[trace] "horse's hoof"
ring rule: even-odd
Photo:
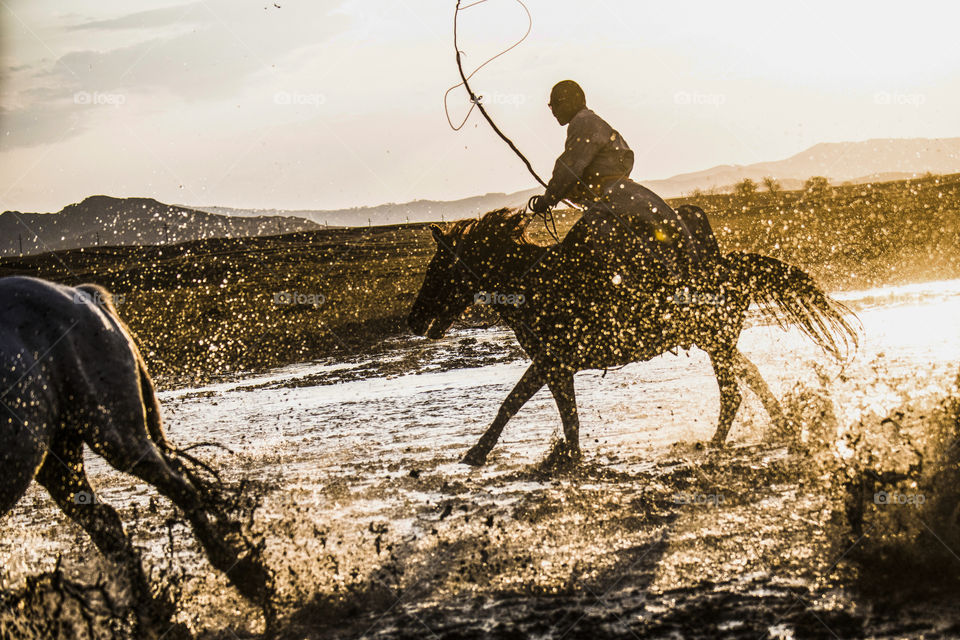
[[[194,637],[187,626],[182,623],[174,623],[161,634],[156,636],[158,638],[164,640],[193,640]]]
[[[188,628],[182,623],[172,621],[173,610],[165,604],[154,600],[146,605],[145,611],[141,610],[136,613],[136,622],[135,631],[138,637],[148,640],[194,640]]]
[[[565,441],[556,441],[553,446],[539,466],[541,470],[549,472],[573,469],[581,463],[583,459],[582,450],[578,447],[570,447]]]
[[[262,606],[267,605],[272,600],[273,592],[269,570],[263,563],[258,554],[252,552],[238,560],[234,567],[229,570],[227,576],[240,593],[250,602]]]
[[[476,467],[479,467],[484,465],[486,461],[486,455],[472,449],[459,461],[464,464]]]

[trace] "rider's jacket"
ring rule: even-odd
[[[573,117],[568,125],[565,150],[557,160],[544,196],[550,208],[562,200],[568,199],[588,207],[599,200],[606,189],[618,180],[625,179],[633,168],[634,155],[621,135],[590,109],[584,108]]]

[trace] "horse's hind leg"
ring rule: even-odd
[[[773,423],[777,429],[784,430],[787,425],[787,420],[778,401],[761,375],[757,367],[737,349],[733,356],[734,360],[733,364],[737,377],[745,381],[751,390],[757,395]]]
[[[720,414],[717,428],[711,442],[713,447],[722,447],[725,442],[726,438],[742,399],[737,383],[734,366],[735,358],[733,354],[737,350],[733,348],[715,352],[711,351],[709,354],[718,383],[720,392]]]
[[[142,566],[140,557],[124,530],[119,515],[110,505],[100,502],[95,495],[86,477],[83,461],[83,443],[79,438],[69,436],[57,440],[52,446],[38,472],[37,480],[49,493],[63,512],[85,530],[103,556],[119,570],[130,591],[138,620],[140,633],[162,633],[170,629],[169,620],[171,612],[162,609],[162,605],[154,600]]]
[[[575,394],[574,375],[572,371],[558,370],[548,376],[548,384],[556,402],[562,421],[568,455],[573,459],[578,459],[582,456],[579,444],[579,420]]]

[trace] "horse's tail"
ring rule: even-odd
[[[214,491],[214,487],[192,469],[182,463],[182,459],[210,474],[219,484],[222,480],[215,469],[186,452],[190,449],[208,444],[204,443],[183,449],[174,446],[167,440],[163,426],[161,416],[159,402],[152,379],[147,371],[145,362],[136,345],[135,341],[131,338],[130,343],[137,360],[138,372],[143,403],[145,409],[146,425],[150,437],[160,450],[168,463],[188,477],[195,487],[209,496]]]
[[[798,268],[771,257],[754,253],[734,252],[727,255],[726,259],[736,277],[759,306],[763,315],[773,320],[782,328],[795,326],[840,363],[845,363],[856,351],[859,344],[859,332],[848,318],[859,324],[853,312],[841,303],[829,297],[808,274]]]
[[[159,403],[153,383],[145,367],[145,363],[138,352],[138,369],[140,381],[141,393],[146,413],[146,422],[149,435],[154,442],[163,449],[168,451],[173,449],[166,437],[161,418]]]

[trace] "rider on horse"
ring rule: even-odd
[[[562,241],[568,246],[583,243],[604,271],[619,273],[618,262],[630,263],[630,257],[643,253],[650,255],[663,269],[665,278],[674,284],[689,279],[691,268],[701,265],[704,259],[695,235],[682,217],[653,192],[628,178],[634,164],[634,154],[620,134],[586,106],[584,91],[575,81],[565,80],[552,87],[549,105],[557,121],[568,128],[564,152],[556,161],[552,176],[543,195],[532,198],[530,205],[534,213],[543,214],[562,200],[569,200],[584,207],[585,212]],[[712,233],[707,225],[706,232],[714,244]]]

